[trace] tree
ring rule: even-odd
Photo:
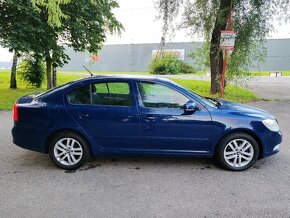
[[[32,0],[33,5],[37,10],[41,12],[42,8],[41,10],[40,6],[47,8],[48,20],[48,24],[52,26],[60,27],[61,25],[61,20],[64,19],[68,18],[68,16],[63,13],[61,9],[61,5],[67,4],[71,1],[69,0],[48,0],[50,1],[42,0]]]
[[[72,0],[68,3],[61,6],[61,9],[67,18],[62,20],[62,25],[59,27],[52,27],[52,35],[57,35],[57,39],[51,40],[54,42],[58,42],[56,46],[54,43],[52,48],[47,47],[45,51],[47,70],[47,79],[50,80],[51,68],[54,68],[54,75],[57,75],[55,70],[57,66],[61,66],[69,57],[64,52],[64,46],[73,47],[75,51],[83,51],[87,50],[91,53],[98,53],[106,37],[107,33],[120,33],[123,28],[121,24],[117,20],[111,10],[118,7],[117,1],[111,0],[93,0],[89,1],[85,0]],[[45,14],[46,10],[45,10],[39,14]]]
[[[204,38],[206,47],[209,44],[207,52],[210,58],[211,78],[211,95],[220,91],[220,79],[223,67],[223,51],[219,48],[221,31],[226,29],[227,23],[227,18],[230,10],[232,10],[232,19],[231,26],[237,33],[235,48],[229,59],[228,72],[231,74],[239,74],[242,72],[248,71],[252,63],[251,59],[262,61],[265,54],[265,50],[262,45],[265,39],[274,28],[271,22],[274,18],[280,19],[289,16],[289,12],[290,0],[273,0],[271,1],[265,0],[190,0],[186,1],[172,0],[157,0],[156,3],[159,10],[160,17],[164,23],[163,31],[167,31],[170,25],[175,20],[178,13],[182,14],[181,28],[190,28],[193,34],[198,35]]]
[[[14,50],[12,64],[11,70],[10,83],[10,88],[15,88],[13,89],[17,88],[16,72],[17,68],[18,56],[18,54],[16,50]]]
[[[21,62],[19,65],[18,73],[20,74],[21,78],[25,81],[30,85],[34,87],[40,88],[42,84],[44,78],[45,68],[43,60],[41,56],[41,55],[31,53],[29,54],[24,55],[24,58],[22,58]]]
[[[49,25],[48,20],[48,11],[46,7],[39,5],[35,2],[37,8],[37,12],[30,1],[20,0],[5,0],[0,3],[2,9],[0,19],[0,32],[3,31],[0,36],[4,46],[18,51],[32,51],[43,56],[46,62],[47,88],[53,88],[51,71],[57,67],[61,66],[66,63],[69,58],[65,53],[65,46],[72,47],[77,51],[82,51],[87,50],[90,52],[96,53],[100,50],[101,46],[105,39],[107,33],[120,33],[122,26],[117,20],[111,10],[119,5],[113,0],[72,0],[68,3],[60,6],[62,11],[66,15],[66,19],[62,19],[61,26]]]
[[[9,50],[14,52],[11,73],[10,88],[17,88],[16,77],[16,70],[18,58],[21,52],[27,52],[31,50],[37,46],[37,41],[33,40],[39,29],[36,25],[28,25],[31,24],[35,24],[35,19],[33,16],[33,11],[27,9],[22,1],[11,1],[0,1],[0,6],[1,10],[0,17],[0,44],[4,47],[9,48]]]

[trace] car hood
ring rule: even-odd
[[[249,116],[263,118],[274,118],[274,116],[268,112],[264,110],[258,108],[243,104],[219,99],[218,101],[221,103],[220,110],[225,111],[233,115],[245,116]]]

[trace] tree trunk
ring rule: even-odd
[[[56,65],[54,64],[52,64],[52,83],[53,87],[56,87],[57,85],[57,72]]]
[[[47,51],[46,54],[46,66],[47,82],[47,90],[51,89],[53,87],[52,83],[51,74],[52,64],[52,60],[50,56],[49,51]]]
[[[17,54],[18,54],[16,50],[14,50],[13,60],[12,65],[11,71],[10,84],[10,88],[16,89],[17,88],[16,75],[16,71],[18,59]]]
[[[210,49],[210,55],[211,77],[211,87],[210,92],[211,94],[215,94],[219,92],[220,91],[221,83],[221,77],[223,66],[223,51],[219,48],[221,35],[221,31],[226,29],[227,22],[227,18],[228,16],[231,3],[231,1],[227,0],[221,0],[220,3],[220,7],[217,16],[212,34]]]

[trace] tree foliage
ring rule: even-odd
[[[62,66],[69,58],[65,52],[65,47],[71,47],[77,51],[83,51],[87,50],[93,53],[97,53],[105,40],[107,33],[120,33],[122,26],[117,20],[111,10],[119,6],[115,0],[78,0],[62,1],[52,0],[57,2],[55,6],[60,7],[61,13],[65,14],[66,19],[61,20],[61,25],[50,25],[48,21],[50,13],[46,6],[43,6],[42,1],[34,1],[34,2],[23,0],[2,0],[0,3],[1,10],[0,19],[0,34],[1,44],[11,50],[15,50],[19,52],[27,52],[31,51],[35,53],[40,54],[45,58],[46,63],[47,79],[48,89],[52,87],[51,74],[52,67]],[[44,1],[49,5],[51,1]]]
[[[25,55],[20,64],[19,63],[18,71],[20,74],[21,78],[25,81],[30,85],[38,88],[41,87],[43,80],[44,80],[45,68],[43,60],[44,59],[40,56],[42,55],[34,54],[27,54],[29,55]]]
[[[47,10],[48,19],[47,21],[49,25],[59,27],[61,26],[61,20],[64,19],[68,18],[68,16],[62,12],[61,7],[61,5],[67,4],[71,1],[69,0],[48,0],[50,1],[44,0],[32,0],[33,5],[36,10],[38,10],[41,14],[42,9],[39,7],[45,7]]]
[[[150,73],[160,75],[173,74],[171,75],[178,74],[187,74],[194,73],[196,72],[193,67],[189,64],[179,59],[172,55],[162,55],[152,59],[150,64],[149,67]]]
[[[266,54],[263,45],[265,39],[275,28],[272,24],[274,19],[282,19],[289,18],[289,12],[290,0],[231,0],[189,0],[185,1],[173,0],[157,0],[157,5],[165,26],[167,26],[175,20],[178,13],[182,16],[181,28],[189,28],[193,35],[197,35],[203,38],[207,47],[207,53],[210,57],[211,76],[212,80],[211,93],[215,93],[219,91],[220,84],[219,81],[223,65],[223,51],[219,48],[220,40],[220,35],[221,31],[226,29],[227,23],[227,19],[230,9],[232,10],[231,28],[238,32],[237,33],[235,48],[228,61],[228,75],[239,75],[243,72],[247,72],[253,63],[252,60],[258,61],[262,61]]]
[[[10,88],[17,88],[16,83],[16,70],[17,60],[21,52],[28,52],[28,51],[41,49],[41,40],[37,40],[37,38],[44,35],[44,33],[39,25],[40,24],[39,19],[34,9],[32,11],[29,5],[31,3],[20,0],[2,0],[0,3],[0,7],[1,11],[0,16],[0,45],[9,49],[10,52],[14,52],[13,62],[11,72],[11,79]]]

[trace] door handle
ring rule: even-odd
[[[155,117],[150,115],[146,117],[145,120],[146,121],[150,122],[155,121]]]
[[[83,119],[88,119],[90,116],[90,114],[78,114],[78,116],[77,114],[78,118]]]

